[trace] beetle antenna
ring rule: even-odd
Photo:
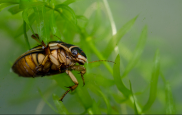
[[[36,34],[32,34],[31,37],[39,43],[41,43],[40,38],[39,40],[39,35],[35,33]]]
[[[31,37],[39,43],[43,45],[42,46],[46,47],[46,44],[42,41],[40,41],[39,36],[39,35],[35,33],[36,34],[32,34]]]
[[[63,42],[58,36],[54,35],[56,37],[62,42]]]
[[[107,60],[99,60],[95,61],[92,61],[87,63],[91,63],[103,61],[110,62],[116,64],[115,62]]]

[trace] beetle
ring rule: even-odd
[[[83,65],[87,62],[87,58],[85,54],[82,50],[82,49],[77,46],[60,41],[53,41],[48,43],[46,46],[42,40],[41,44],[31,49],[20,56],[15,62],[12,67],[13,71],[20,76],[25,77],[29,77],[48,76],[58,74],[66,72],[66,73],[71,79],[74,83],[74,85],[66,88],[69,88],[63,95],[60,99],[61,102],[63,99],[69,91],[72,91],[76,89],[79,83],[78,82],[76,78],[71,71],[74,70],[79,71],[81,75],[83,81],[83,85],[85,85],[84,79],[83,75],[86,73],[86,69]],[[37,33],[31,36],[35,40],[39,41],[39,37]]]

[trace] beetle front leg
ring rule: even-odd
[[[73,65],[75,66],[71,66],[72,71],[73,70],[80,71],[81,76],[83,81],[83,87],[85,84],[84,77],[83,76],[86,72],[86,68],[82,66],[78,65]]]
[[[69,88],[63,95],[60,99],[61,102],[63,99],[70,90],[72,91],[76,89],[79,83],[78,82],[76,78],[71,71],[67,70],[66,71],[66,72],[74,83],[75,85],[68,87]]]

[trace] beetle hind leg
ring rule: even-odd
[[[76,89],[78,85],[79,84],[75,84],[75,85],[67,87],[68,88],[69,88],[63,95],[60,99],[60,101],[63,101],[63,99],[69,91],[72,91]]]
[[[72,91],[76,89],[79,83],[78,82],[74,75],[73,75],[71,71],[67,70],[66,71],[66,72],[74,83],[75,85],[68,87],[66,88],[69,88],[63,95],[60,99],[61,102],[63,99],[69,91]]]

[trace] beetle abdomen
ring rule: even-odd
[[[34,77],[42,75],[44,73],[48,72],[51,65],[49,61],[47,61],[44,67],[45,68],[38,68],[39,64],[41,64],[45,57],[46,56],[40,53],[31,53],[33,54],[24,55],[17,60],[14,64],[12,68],[14,72],[18,74],[19,76],[28,77]]]

